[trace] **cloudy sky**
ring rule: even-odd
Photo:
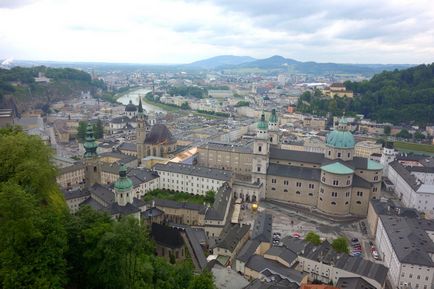
[[[146,63],[185,63],[221,54],[246,55],[263,58],[278,54],[290,58],[306,61],[354,63],[430,63],[434,61],[434,0],[172,0],[0,0],[0,59],[10,58],[36,60],[129,62]]]

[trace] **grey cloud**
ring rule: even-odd
[[[395,1],[390,2],[369,0],[365,1],[347,1],[325,0],[318,1],[288,0],[270,0],[266,1],[256,0],[209,0],[227,12],[237,13],[246,16],[258,27],[276,31],[282,31],[289,34],[306,33],[314,35],[321,30],[326,30],[338,21],[350,20],[358,22],[357,27],[349,27],[348,31],[341,32],[337,37],[350,40],[361,39],[381,38],[386,41],[404,39],[416,33],[421,33],[433,24],[433,15],[425,12],[425,5],[400,5]],[[413,16],[417,17],[418,25],[403,28],[395,25]]]

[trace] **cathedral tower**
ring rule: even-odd
[[[269,161],[269,145],[268,141],[269,139],[268,130],[268,126],[266,122],[264,112],[262,112],[260,120],[257,125],[257,131],[256,136],[254,140],[253,150],[252,169],[252,181],[255,183],[262,183],[262,188],[261,194],[258,198],[264,198],[266,177]]]
[[[143,111],[141,96],[139,96],[139,103],[137,117],[136,138],[137,156],[138,160],[138,164],[140,165],[142,160],[145,156],[145,149],[144,142],[146,137],[147,127],[146,115],[144,113],[144,109]]]
[[[96,144],[93,132],[93,128],[92,124],[88,123],[85,141],[84,145],[85,151],[84,157],[85,163],[85,169],[86,187],[90,187],[96,183],[100,183],[101,179],[100,168],[98,156],[97,151],[97,144]]]
[[[272,109],[272,112],[270,116],[268,125],[269,135],[270,144],[276,145],[280,144],[279,143],[278,127],[279,129],[278,120],[277,114],[275,109]]]

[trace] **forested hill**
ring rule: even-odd
[[[341,115],[343,111],[351,113],[360,113],[365,115],[365,117],[382,122],[390,122],[395,124],[406,123],[412,123],[423,125],[434,123],[434,63],[427,65],[421,65],[403,70],[386,71],[375,75],[372,79],[360,82],[354,82],[348,81],[344,83],[348,90],[354,91],[355,95],[353,99],[349,98],[340,98],[336,97],[332,99],[323,97],[320,93],[306,93],[301,96],[298,107],[300,111],[322,114],[329,112],[335,115]]]
[[[103,82],[98,80],[92,80],[90,74],[76,69],[66,68],[51,68],[42,66],[28,68],[22,67],[14,67],[11,69],[0,69],[0,106],[10,106],[10,103],[17,103],[19,107],[24,109],[28,107],[40,107],[53,101],[65,99],[78,95],[82,92],[88,92],[95,93],[98,88],[104,90],[105,86]],[[35,80],[37,76],[42,76],[48,78],[48,82],[41,81],[41,82]]]

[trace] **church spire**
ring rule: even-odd
[[[139,94],[139,101],[138,112],[143,114],[143,110],[141,97]]]
[[[91,123],[89,122],[87,126],[85,141],[84,145],[85,151],[84,157],[88,159],[91,158],[96,157],[97,155],[97,144],[96,144],[93,132],[93,127]]]

